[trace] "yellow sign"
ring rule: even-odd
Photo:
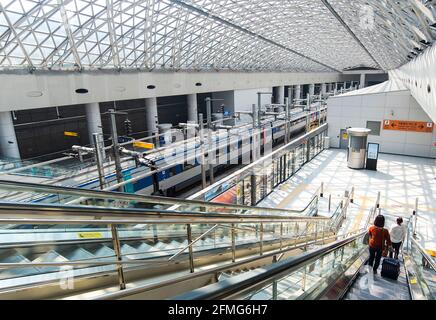
[[[417,278],[415,277],[411,278],[410,279],[410,284],[417,284]]]
[[[436,257],[436,251],[432,250],[426,250],[426,251],[430,256],[435,257]]]
[[[82,239],[94,239],[103,238],[103,234],[99,232],[81,232],[83,233],[78,233],[78,237]]]
[[[348,140],[349,138],[349,137],[348,133],[344,133],[342,137],[344,141],[345,140]]]
[[[153,143],[149,143],[138,141],[134,141],[133,144],[134,147],[145,149],[154,149],[154,145]]]
[[[78,133],[76,132],[71,132],[65,131],[64,134],[64,136],[74,137],[78,137]]]

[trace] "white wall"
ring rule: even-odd
[[[234,93],[235,112],[242,111],[252,112],[252,104],[258,104],[258,97],[257,92],[272,92],[272,87],[268,88],[251,89],[243,90],[235,90]],[[269,104],[271,103],[271,95],[262,95],[262,105]]]
[[[148,72],[137,71],[125,72],[103,71],[89,72],[37,72],[33,73],[13,72],[0,72],[0,111],[23,110],[28,109],[101,102],[139,99],[199,93],[204,93],[231,90],[237,90],[287,85],[344,81],[349,76],[334,72],[318,73],[256,72]],[[88,94],[76,94],[75,89],[83,88],[88,90]],[[146,89],[150,85],[154,85],[156,89]]]
[[[329,98],[327,102],[328,106],[328,111],[329,133],[331,147],[338,148],[340,141],[339,137],[341,129],[345,129],[349,127],[366,127],[367,121],[380,121],[382,126],[380,136],[370,135],[369,142],[380,143],[380,152],[406,155],[436,158],[436,147],[431,146],[436,140],[436,130],[432,133],[423,133],[383,130],[383,120],[405,120],[412,121],[433,122],[413,97],[408,89],[407,91],[347,96],[338,96]]]

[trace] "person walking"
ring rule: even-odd
[[[387,249],[391,246],[391,242],[390,235],[388,230],[384,228],[385,222],[385,218],[383,215],[379,215],[375,218],[374,225],[370,227],[368,232],[369,238],[369,255],[370,253],[368,264],[370,266],[373,268],[373,273],[377,275],[377,270],[380,264],[382,256],[387,257]]]
[[[403,220],[401,217],[397,219],[397,225],[392,228],[390,232],[391,242],[392,240],[392,246],[395,252],[394,258],[398,260],[399,254],[400,249],[404,241],[406,235],[406,231],[403,225]],[[390,251],[389,256],[391,259],[393,256],[393,251]]]

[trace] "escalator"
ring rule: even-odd
[[[400,259],[401,265],[401,271],[398,280],[392,280],[374,274],[367,266],[368,254],[367,246],[362,243],[366,230],[359,233],[346,236],[342,239],[322,247],[265,267],[229,278],[224,279],[218,283],[171,298],[175,300],[321,300],[434,300],[436,296],[436,267],[434,261],[418,243],[414,238],[409,238]]]
[[[308,213],[316,209],[317,194],[303,211],[251,207],[123,194],[119,193],[81,190],[61,187],[50,187],[19,183],[2,182],[2,186],[16,192],[52,195],[59,200],[57,204],[0,202],[0,299],[59,298],[76,297],[91,291],[120,290],[120,268],[123,274],[123,284],[129,289],[139,285],[150,286],[163,277],[175,279],[192,276],[207,279],[198,282],[197,286],[204,286],[239,270],[252,270],[334,240],[343,212],[339,209],[332,218],[318,217]],[[58,283],[67,278],[73,278],[74,286],[66,291]],[[167,210],[177,203],[179,210]],[[65,198],[77,204],[64,204]],[[183,290],[195,289],[187,286]]]

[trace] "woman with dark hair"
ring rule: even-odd
[[[391,246],[391,242],[390,235],[388,230],[384,228],[385,222],[385,217],[382,215],[380,215],[375,218],[374,225],[370,227],[368,232],[369,236],[369,251],[370,255],[368,263],[369,266],[373,267],[374,274],[377,274],[377,270],[380,264],[381,258],[384,252],[387,247]]]
[[[402,226],[403,220],[401,217],[397,219],[397,225],[391,229],[391,232],[390,232],[393,249],[395,250],[395,254],[394,259],[398,259],[400,249],[405,238],[406,234],[406,229]],[[393,252],[391,251],[389,255],[391,259],[392,258]]]

